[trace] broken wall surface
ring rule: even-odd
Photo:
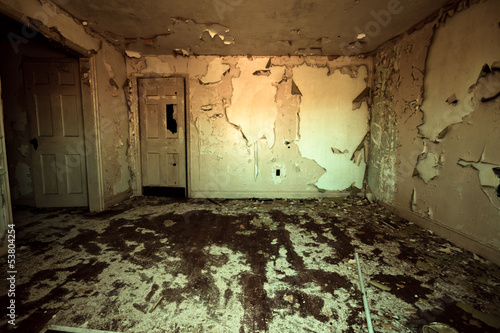
[[[95,56],[98,104],[100,139],[101,158],[104,192],[104,198],[106,206],[118,201],[129,193],[131,176],[127,155],[128,153],[128,139],[129,135],[128,128],[129,121],[127,100],[123,88],[126,84],[126,68],[125,57],[113,48],[104,42],[99,53]]]
[[[365,170],[364,152],[364,141],[368,131],[369,112],[366,100],[352,103],[370,84],[372,68],[371,58],[283,57],[228,57],[202,56],[196,57],[146,56],[128,59],[129,98],[134,121],[131,125],[131,137],[135,151],[129,155],[135,166],[135,174],[140,173],[138,118],[137,79],[141,77],[157,77],[180,76],[185,77],[187,90],[188,177],[190,197],[311,197],[325,195],[338,195],[353,186],[362,189]],[[141,185],[140,178],[136,178],[136,192]]]
[[[486,256],[498,262],[500,243],[500,199],[498,195],[499,177],[495,172],[500,164],[500,153],[498,149],[500,116],[500,28],[499,21],[500,3],[496,1],[484,1],[469,6],[461,2],[455,9],[445,10],[431,22],[418,28],[387,44],[380,49],[375,60],[374,83],[375,87],[371,126],[371,142],[370,165],[368,169],[368,185],[378,199],[396,208],[401,214],[423,223],[426,227],[439,232],[463,246]]]

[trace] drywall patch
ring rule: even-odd
[[[425,153],[423,158],[419,158],[416,168],[420,177],[427,183],[439,175],[439,161],[437,156],[433,152]]]
[[[285,67],[271,67],[269,76],[259,76],[253,75],[254,72],[266,69],[267,58],[243,58],[238,61],[237,66],[241,72],[239,77],[232,77],[233,91],[233,95],[231,99],[231,105],[227,108],[226,112],[229,122],[240,128],[249,146],[262,138],[266,138],[269,148],[273,147],[275,140],[274,126],[278,111],[275,99],[277,91],[276,85],[283,77],[285,71]]]
[[[223,62],[223,58],[216,58],[209,63],[206,75],[200,78],[200,82],[204,84],[208,84],[219,83],[222,79],[225,74],[230,70],[230,65]]]
[[[332,146],[341,151],[355,151],[364,138],[368,130],[368,108],[365,102],[357,111],[352,111],[352,102],[367,86],[366,80],[368,75],[366,65],[358,68],[356,77],[351,77],[348,73],[344,74],[340,71],[335,71],[329,75],[330,70],[326,67],[314,67],[304,64],[293,68],[293,78],[302,94],[300,106],[300,139],[297,143],[302,156],[313,160],[327,171],[320,177],[315,185],[321,190],[345,190],[353,185],[361,189],[365,170],[365,163],[360,161],[359,166],[351,162],[349,154],[332,154]],[[327,137],[321,134],[328,133]]]

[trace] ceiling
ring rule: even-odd
[[[173,53],[213,55],[350,55],[370,52],[386,41],[404,32],[443,6],[448,0],[174,0],[143,0],[139,1],[121,0],[52,0],[82,22],[122,49],[147,54],[169,54]]]

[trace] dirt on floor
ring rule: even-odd
[[[121,332],[367,332],[366,321],[355,256],[359,255],[375,332],[423,332],[424,326],[434,322],[446,324],[461,332],[476,333],[498,332],[500,328],[500,271],[499,267],[434,235],[392,214],[379,205],[358,198],[303,200],[222,200],[140,197],[131,199],[104,212],[95,214],[72,209],[25,209],[15,211],[17,257],[16,296],[16,326],[9,325],[6,310],[0,322],[0,331],[44,332],[52,325],[57,325]],[[0,293],[0,306],[5,310],[10,300],[5,284]],[[1,281],[6,281],[7,269],[0,272]],[[6,258],[1,258],[1,267],[7,267]]]

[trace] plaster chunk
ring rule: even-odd
[[[269,76],[257,76],[253,75],[254,72],[265,69],[268,59],[266,58],[257,58],[253,60],[246,58],[239,60],[237,65],[241,72],[240,76],[232,79],[233,89],[233,94],[230,105],[227,110],[227,119],[233,124],[241,128],[243,134],[247,141],[248,146],[252,145],[261,138],[266,138],[269,148],[274,147],[275,137],[274,125],[278,111],[275,99],[277,88],[275,84],[281,80],[284,74],[285,68],[279,67],[271,67]]]
[[[216,58],[208,64],[207,74],[200,78],[200,81],[204,84],[206,84],[217,83],[221,81],[224,74],[230,69],[230,65],[223,63],[223,62],[222,58]]]
[[[302,156],[313,160],[326,170],[315,185],[322,190],[344,190],[353,185],[361,189],[366,165],[364,161],[359,160],[359,166],[351,162],[349,154],[332,154],[332,146],[341,151],[355,151],[367,133],[369,112],[366,103],[362,104],[359,110],[352,112],[352,102],[366,87],[367,70],[366,66],[359,67],[357,77],[351,77],[348,73],[344,74],[338,71],[328,75],[329,69],[325,67],[311,67],[306,64],[293,68],[293,78],[302,93],[300,108],[300,139],[297,143]],[[326,137],[318,133],[329,133]]]
[[[433,153],[429,151],[424,159],[420,159],[417,164],[416,168],[420,176],[425,183],[427,183],[439,175],[438,167],[439,167],[437,156]]]

